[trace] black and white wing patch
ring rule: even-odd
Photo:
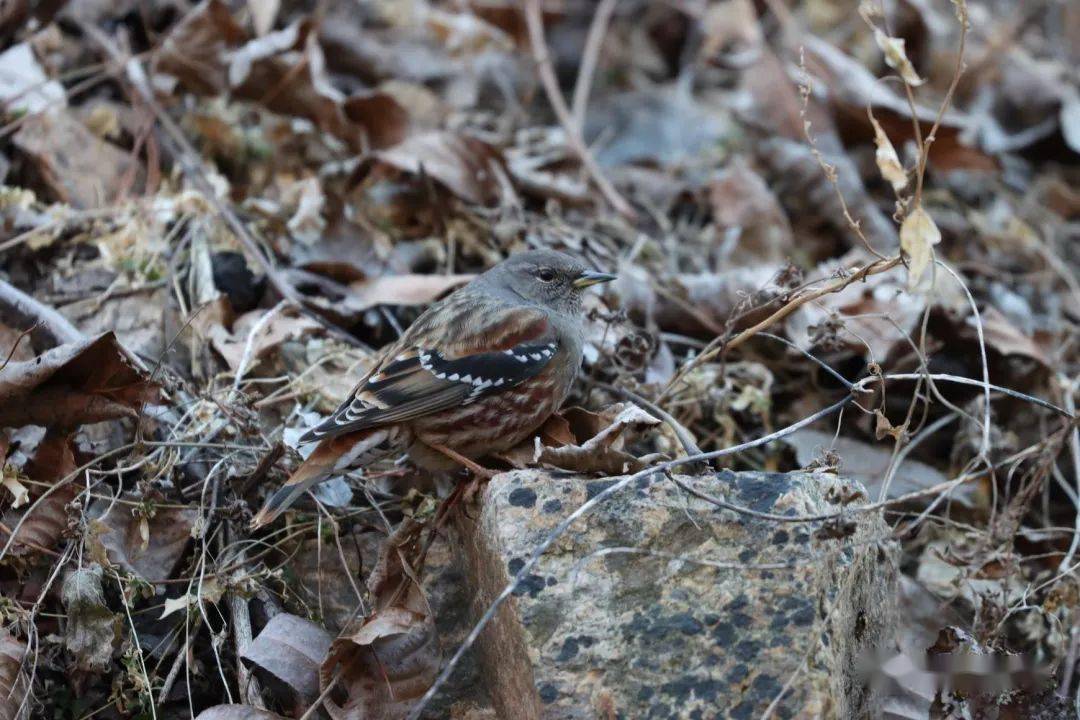
[[[300,442],[307,442],[394,422],[404,421],[475,401],[481,397],[511,388],[539,374],[557,353],[559,344],[552,341],[517,345],[513,348],[498,352],[479,353],[448,359],[437,350],[421,348],[400,354],[367,379],[333,415],[301,438]]]
[[[546,366],[557,350],[557,343],[522,345],[497,353],[481,353],[450,360],[445,359],[438,351],[421,350],[419,356],[421,367],[440,380],[461,384],[469,390],[463,402],[467,404],[488,393],[514,386],[536,375]]]

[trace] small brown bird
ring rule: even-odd
[[[591,285],[611,281],[615,275],[591,271],[571,256],[552,251],[532,251],[511,256],[424,312],[395,343],[384,349],[374,364],[334,414],[300,438],[300,442],[320,441],[316,449],[269,500],[252,522],[256,528],[271,522],[306,490],[336,474],[368,465],[390,455],[406,452],[414,463],[429,470],[446,470],[462,464],[482,473],[472,459],[511,448],[538,429],[566,398],[581,362],[584,337],[583,290]]]

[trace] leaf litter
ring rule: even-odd
[[[280,524],[250,536],[249,515],[300,460],[294,439],[340,401],[380,348],[392,342],[426,306],[513,252],[542,246],[568,251],[621,279],[588,301],[586,360],[565,410],[495,464],[606,479],[649,468],[662,459],[729,447],[801,421],[860,386],[840,423],[822,421],[784,440],[718,460],[713,469],[788,471],[810,466],[858,479],[886,505],[907,596],[949,611],[910,615],[897,633],[918,652],[1041,656],[1059,676],[1011,697],[935,696],[916,672],[891,677],[910,717],[965,717],[976,706],[1051,712],[1053,690],[1073,701],[1080,689],[1075,638],[1078,531],[1077,425],[1035,399],[1075,412],[1079,358],[1078,152],[1077,15],[1069,4],[1038,4],[1007,12],[991,1],[864,3],[860,15],[815,2],[617,5],[594,36],[594,7],[540,8],[545,47],[535,47],[527,15],[514,3],[375,3],[314,9],[264,0],[238,5],[207,0],[193,5],[105,3],[40,12],[39,24],[0,25],[0,96],[9,143],[0,150],[0,618],[0,716],[274,718],[320,712],[340,720],[407,717],[494,717],[482,676],[469,659],[445,687],[435,681],[472,626],[453,599],[474,594],[455,570],[454,513],[478,510],[457,477],[430,477],[392,461],[334,480],[331,493],[300,501]]]

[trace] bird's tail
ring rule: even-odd
[[[283,486],[273,493],[252,521],[252,528],[257,529],[270,523],[295,502],[304,492],[333,476],[378,460],[399,448],[394,427],[359,431],[323,440],[312,453],[293,473]]]

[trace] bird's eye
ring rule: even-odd
[[[541,281],[546,283],[555,281],[556,276],[555,272],[549,268],[542,268],[537,271],[537,276]]]

